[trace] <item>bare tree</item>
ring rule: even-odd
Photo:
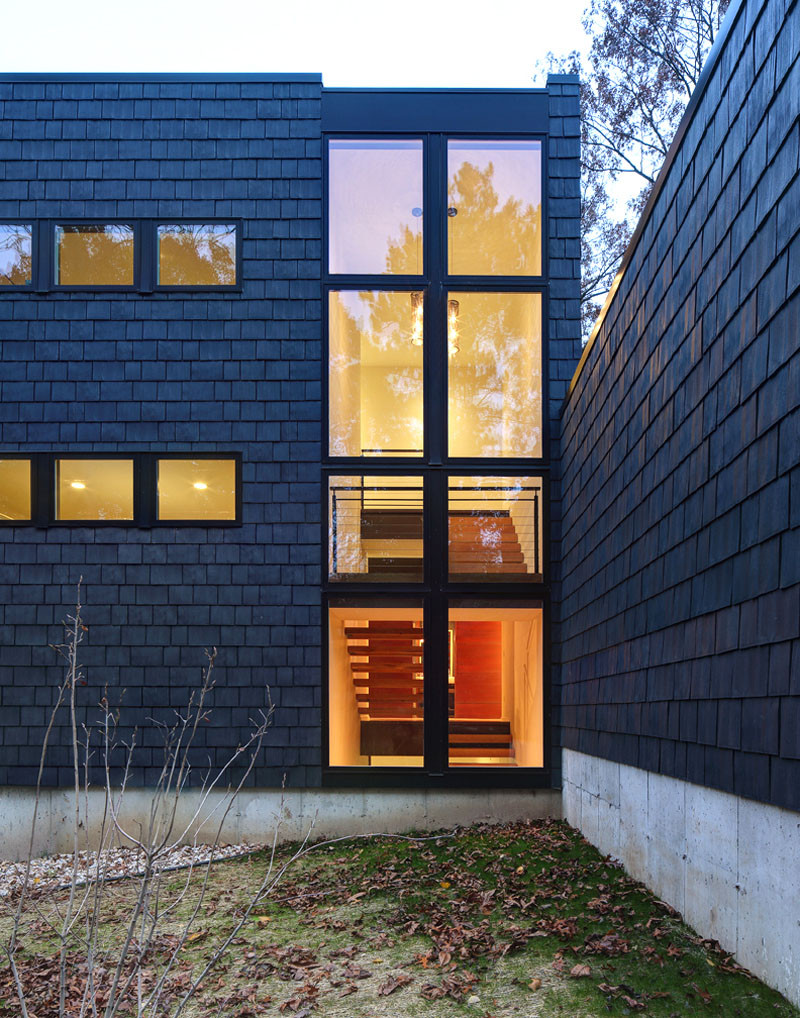
[[[589,334],[668,151],[686,106],[699,80],[706,59],[719,31],[730,0],[591,0],[583,18],[583,26],[592,43],[585,63],[577,52],[559,60],[548,54],[547,70],[580,74],[581,79],[582,205],[582,269],[581,302],[584,340]],[[615,195],[622,189],[632,195],[623,209]]]

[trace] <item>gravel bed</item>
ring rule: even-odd
[[[97,875],[99,860],[100,870],[108,880],[120,880],[142,873],[141,856],[134,848],[118,847],[100,853],[83,851],[79,853],[78,883],[83,884]],[[188,845],[179,847],[161,860],[160,869],[167,871],[181,869],[207,862],[212,855],[215,861],[240,857],[253,853],[265,846],[241,843],[214,847],[206,844]],[[31,863],[29,892],[42,893],[69,886],[72,877],[73,865],[72,853],[35,858]],[[26,862],[8,862],[0,860],[0,899],[16,896],[22,888],[26,871]]]

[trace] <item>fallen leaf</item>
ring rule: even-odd
[[[541,988],[542,984],[542,980],[539,977],[532,979],[528,985],[530,990],[535,991]]]
[[[590,966],[583,964],[576,964],[570,971],[569,975],[573,978],[583,978],[591,976],[591,970]]]

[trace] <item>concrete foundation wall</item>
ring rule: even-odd
[[[800,1005],[800,814],[571,750],[563,750],[563,800],[565,817],[603,852],[619,859],[629,872],[675,908],[703,936],[715,939],[743,965]]]
[[[411,830],[432,830],[482,822],[497,822],[561,816],[561,793],[557,790],[327,790],[313,789],[286,791],[260,789],[243,792],[226,819],[222,834],[224,843],[270,843],[277,827],[280,842],[305,839],[313,825],[312,839],[370,833],[399,833]],[[74,799],[65,789],[47,789],[42,794],[34,844],[34,856],[72,851]],[[0,788],[0,815],[4,820],[0,833],[0,858],[10,860],[25,859],[29,844],[35,792],[28,787]],[[149,814],[152,793],[146,789],[131,789],[126,792],[120,818],[123,827],[136,831],[135,823]],[[207,801],[201,815],[211,819],[191,832],[201,841],[213,840],[224,809],[221,794]],[[103,811],[103,794],[99,789],[90,793],[87,831],[90,844],[96,844]],[[182,796],[175,830],[188,826],[198,809],[200,792],[191,789]],[[82,848],[88,836],[82,832]]]

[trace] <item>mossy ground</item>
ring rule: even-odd
[[[800,1011],[740,968],[717,945],[702,940],[673,913],[563,822],[538,821],[522,824],[473,827],[418,840],[377,838],[320,846],[292,865],[273,893],[258,906],[185,1014],[192,1016],[318,1015],[333,1018],[385,1018],[389,1016],[508,1018],[515,1016],[568,1016],[572,1018],[643,1013],[658,1018],[703,1015],[731,1018],[800,1018]],[[175,1002],[212,951],[229,933],[262,880],[268,857],[259,852],[249,858],[216,864],[190,939],[180,952],[170,991]],[[37,1018],[53,1016],[57,942],[47,926],[64,895],[36,899],[24,918],[21,963]],[[103,912],[102,945],[112,953],[118,947],[137,887],[134,881],[109,885]],[[147,963],[148,979],[155,979],[196,900],[199,874],[173,915],[165,921]],[[0,1017],[20,1014],[7,967],[0,971]],[[71,956],[72,991],[78,1001],[84,976],[78,944]],[[162,905],[182,892],[186,879],[179,872],[166,877]],[[292,846],[281,849],[280,862],[292,856]],[[7,914],[0,922],[5,936],[10,922]]]

